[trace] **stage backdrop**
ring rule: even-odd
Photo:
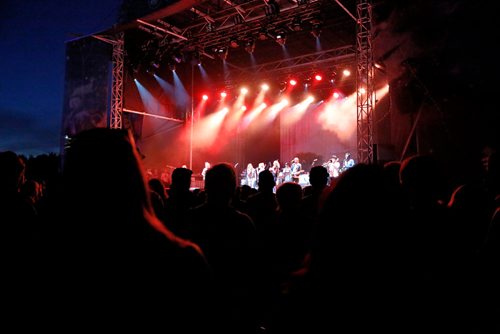
[[[305,172],[309,172],[310,168],[315,165],[321,165],[336,154],[341,160],[346,152],[350,152],[355,158],[356,154],[356,107],[349,97],[342,105],[328,106],[327,103],[322,101],[311,104],[303,114],[297,115],[297,108],[290,108],[280,114],[280,155],[282,163],[288,162],[290,166],[291,160],[295,157],[299,157]]]

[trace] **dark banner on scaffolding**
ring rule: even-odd
[[[109,44],[91,37],[87,37],[76,40],[70,41],[66,43],[66,63],[64,89],[62,124],[62,142],[64,143],[71,137],[84,130],[99,127],[106,127],[108,122],[108,118],[110,102],[110,95],[112,64],[112,46]]]

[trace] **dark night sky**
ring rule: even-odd
[[[80,35],[87,35],[104,30],[115,23],[122,0],[51,0],[47,1],[31,0],[1,0],[0,5],[0,59],[2,79],[0,83],[0,151],[10,150],[27,155],[34,155],[59,151],[59,140],[64,84],[65,42]]]

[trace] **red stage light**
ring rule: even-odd
[[[295,86],[297,83],[298,82],[294,79],[292,79],[289,81],[290,85]]]
[[[208,95],[205,94],[202,96],[203,100],[206,100],[204,101],[208,100]]]

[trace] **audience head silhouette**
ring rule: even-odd
[[[233,167],[227,163],[221,163],[215,165],[207,171],[205,182],[205,189],[207,196],[207,200],[209,204],[219,204],[228,205],[236,189],[236,175]]]
[[[321,166],[315,166],[311,168],[309,176],[310,180],[310,184],[314,187],[324,187],[327,185],[329,176],[328,171],[325,167]]]
[[[120,228],[125,228],[124,221],[137,221],[137,217],[143,217],[145,212],[151,214],[152,212],[147,184],[136,147],[133,138],[130,133],[124,130],[100,128],[96,128],[87,131],[83,131],[74,137],[65,155],[63,175],[65,201],[76,217],[93,219],[86,220],[86,224],[106,220],[108,227],[110,221],[121,221]]]
[[[17,193],[24,179],[25,164],[23,160],[15,153],[11,151],[6,151],[4,152],[0,152],[0,193],[6,193],[8,194]]]
[[[199,318],[201,323],[209,321],[204,314],[208,313],[205,307],[210,279],[209,268],[202,254],[196,245],[177,237],[165,227],[155,215],[150,204],[149,193],[141,162],[132,137],[127,131],[114,129],[96,128],[76,134],[66,153],[64,169],[63,220],[55,240],[59,250],[54,254],[63,279],[59,279],[56,288],[63,300],[58,304],[64,305],[65,318],[73,316],[77,318],[85,314],[85,320],[75,319],[75,323],[85,322],[93,325],[113,322],[114,328],[121,328],[134,321],[145,326],[152,325],[172,333],[198,333],[202,331],[200,324],[190,322],[186,319]],[[83,305],[92,305],[92,314],[82,311]],[[113,309],[117,318],[108,318],[109,309]],[[201,312],[191,309],[191,305],[197,305]]]
[[[191,182],[192,170],[185,168],[176,168],[172,173],[172,180],[171,189],[185,191],[185,190],[189,191],[191,184]]]
[[[258,183],[260,191],[265,190],[269,190],[270,188],[271,192],[273,188],[276,184],[272,172],[268,170],[264,170],[259,173]]]

